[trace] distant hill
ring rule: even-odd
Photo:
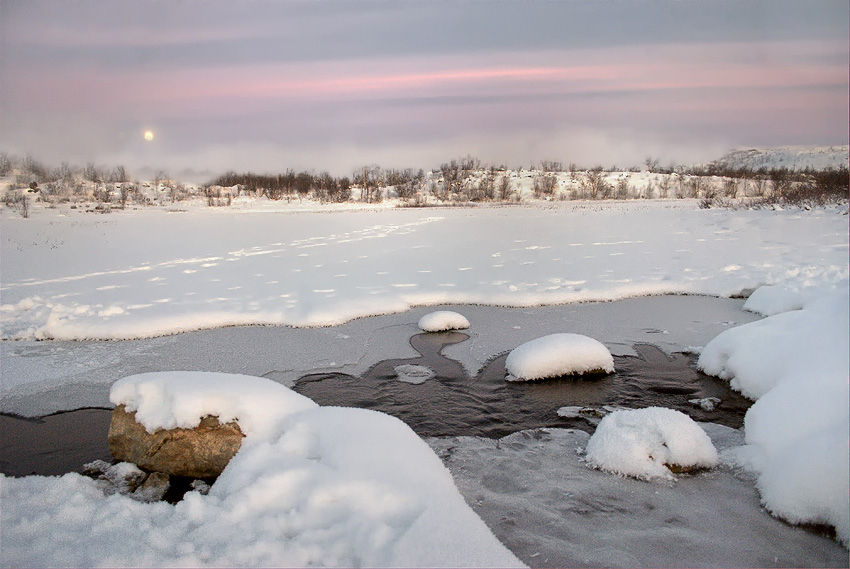
[[[768,148],[756,148],[735,150],[708,164],[733,169],[742,169],[757,170],[761,168],[770,169],[787,168],[793,170],[803,170],[807,168],[818,170],[832,168],[837,169],[842,166],[847,167],[850,150],[850,145],[839,145],[835,146],[787,146]]]

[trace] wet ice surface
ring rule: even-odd
[[[680,475],[675,483],[646,482],[593,470],[585,465],[576,449],[584,449],[590,436],[582,431],[567,429],[538,429],[519,432],[497,440],[477,437],[433,437],[427,440],[451,471],[456,484],[467,501],[503,543],[523,561],[533,567],[821,567],[847,567],[849,552],[834,541],[772,518],[760,507],[758,494],[749,478],[723,467],[691,475]],[[703,424],[718,450],[742,444],[742,433],[722,425]]]

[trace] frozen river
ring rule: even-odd
[[[664,296],[537,308],[446,307],[466,314],[473,327],[463,332],[419,336],[418,319],[434,308],[419,308],[397,314],[359,319],[331,328],[230,327],[144,340],[97,342],[3,342],[3,412],[32,416],[85,407],[108,407],[109,386],[120,377],[148,371],[179,370],[219,371],[264,376],[293,386],[321,403],[377,408],[410,420],[417,432],[436,434],[426,439],[448,467],[467,502],[506,546],[528,565],[544,567],[573,566],[847,566],[848,552],[821,528],[819,532],[793,527],[770,516],[761,506],[752,475],[727,466],[682,477],[675,483],[641,482],[586,468],[579,451],[586,445],[592,426],[581,420],[571,422],[556,415],[558,406],[617,403],[606,396],[623,398],[623,384],[641,390],[658,405],[677,406],[704,421],[711,417],[686,402],[695,396],[720,395],[728,405],[721,424],[703,423],[718,450],[742,444],[741,419],[746,402],[711,377],[701,381],[682,352],[700,347],[725,329],[759,319],[741,310],[742,300],[695,296]],[[601,379],[578,382],[570,380],[524,385],[499,385],[500,356],[526,340],[562,330],[598,337],[615,355],[621,372]],[[436,375],[418,384],[393,378],[389,370],[406,364],[432,368]],[[462,411],[445,404],[446,391],[461,401],[475,401]],[[459,420],[440,421],[454,411],[465,413]],[[511,421],[504,418],[507,406],[513,406]]]

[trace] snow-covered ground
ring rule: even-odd
[[[830,285],[847,278],[847,220],[836,208],[809,212],[700,210],[692,200],[617,203],[571,202],[549,206],[428,209],[390,209],[310,214],[181,206],[182,212],[148,208],[99,216],[61,208],[36,212],[27,220],[3,209],[2,256],[2,337],[16,339],[118,339],[141,338],[228,325],[263,324],[327,327],[359,317],[407,310],[410,306],[455,303],[525,306],[617,299],[654,294],[706,294],[728,296],[763,284]]]
[[[723,446],[717,440],[735,438],[706,425],[725,468],[673,483],[634,481],[620,487],[617,476],[585,467],[576,453],[588,440],[571,431],[529,436],[540,443],[521,445],[478,440],[430,441],[445,459],[468,503],[476,507],[476,494],[494,510],[535,511],[534,503],[606,513],[607,526],[591,523],[601,549],[581,549],[571,562],[608,565],[659,564],[670,551],[660,539],[638,556],[616,546],[618,503],[631,498],[617,491],[654,493],[677,523],[654,529],[675,542],[678,530],[704,533],[707,541],[724,539],[717,511],[737,519],[767,517],[754,501],[720,508],[755,477],[770,510],[791,520],[832,523],[846,546],[846,495],[834,496],[833,488],[847,485],[847,473],[833,467],[847,452],[847,396],[847,372],[848,221],[846,206],[811,210],[701,210],[694,200],[613,203],[579,202],[484,208],[396,209],[380,208],[314,212],[275,211],[270,207],[223,209],[180,204],[181,212],[154,207],[99,216],[65,208],[35,210],[28,220],[1,209],[2,409],[33,414],[81,405],[101,405],[110,383],[131,372],[188,369],[250,373],[289,383],[304,372],[323,369],[353,372],[388,357],[403,357],[412,350],[406,342],[433,307],[446,304],[469,320],[472,341],[445,349],[473,372],[492,356],[549,333],[580,333],[601,341],[613,353],[627,353],[634,341],[653,342],[668,350],[705,348],[705,366],[741,385],[762,384],[757,370],[777,364],[786,372],[772,388],[747,395],[760,398],[747,419],[746,440]],[[265,537],[281,518],[265,510],[262,496],[243,506],[257,556],[242,560],[217,549],[206,558],[188,549],[178,557],[162,557],[174,540],[152,529],[164,519],[198,535],[218,523],[203,514],[224,512],[225,488],[181,506],[132,504],[120,496],[102,497],[73,475],[63,478],[3,479],[2,565],[51,564],[53,543],[84,564],[156,564],[283,563]],[[770,558],[777,536],[800,547],[776,548],[776,564],[846,564],[846,549],[780,524],[739,548],[741,556],[720,555],[730,564],[759,564]],[[382,530],[400,554],[369,556],[359,546],[318,563],[375,565],[461,563],[508,563],[496,543],[471,562],[467,543],[457,558],[407,557],[409,541]],[[93,557],[87,516],[110,516],[119,501],[128,514],[111,518],[115,535],[129,544],[117,556]],[[509,546],[529,564],[535,564],[535,546],[553,552],[570,546],[570,534],[551,539],[542,517],[535,537],[524,527]],[[319,532],[319,547],[356,543],[355,524],[342,523],[342,538],[311,517],[318,509],[286,510],[298,528]],[[751,300],[767,320],[739,310],[742,301],[709,302],[698,297],[640,298],[605,304],[562,304],[681,293],[727,297],[765,285]],[[512,451],[514,466],[548,473],[548,485],[531,492],[499,466]],[[274,479],[273,467],[245,455],[240,472],[249,480]],[[814,472],[827,467],[829,486],[804,473],[794,479],[771,475],[781,468],[795,470],[804,458]],[[604,480],[607,499],[574,500],[584,480]],[[321,418],[303,426],[336,449],[344,446]],[[545,455],[573,453],[563,467],[575,485],[555,475]],[[780,445],[762,425],[783,424],[794,440]],[[657,517],[620,507],[630,524],[641,518],[648,533]],[[280,324],[310,328],[219,329],[234,324]],[[400,434],[388,457],[413,443]],[[744,330],[764,330],[762,347]],[[134,528],[143,526],[145,543],[133,542]],[[103,343],[82,339],[153,338]],[[800,351],[785,349],[801,334]],[[36,518],[26,509],[39,496]],[[817,375],[816,383],[800,381],[801,374]],[[693,518],[715,512],[707,525]],[[268,344],[249,341],[262,335],[274,340]],[[806,327],[784,325],[788,319],[799,319]],[[492,528],[500,525],[476,508]],[[464,520],[463,507],[448,517]],[[210,328],[181,336],[156,336]],[[402,519],[388,513],[377,522]],[[316,500],[328,489],[314,486]],[[809,505],[827,513],[812,516]],[[348,508],[345,516],[367,515]],[[371,433],[358,433],[366,446]],[[797,453],[807,440],[810,453]]]

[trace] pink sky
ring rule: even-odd
[[[431,50],[430,36],[414,49],[400,41],[398,50],[358,45],[348,53],[354,33],[329,56],[319,57],[326,44],[312,43],[307,19],[304,37],[278,36],[272,17],[253,20],[252,27],[211,17],[203,24],[148,26],[138,21],[86,30],[58,18],[51,21],[38,0],[34,5],[12,4],[3,7],[6,56],[0,62],[4,111],[0,117],[0,151],[31,154],[51,162],[121,161],[140,166],[209,169],[227,162],[227,144],[235,144],[227,167],[275,170],[287,167],[328,169],[343,173],[363,162],[394,166],[433,167],[421,160],[442,154],[442,161],[471,153],[485,160],[526,162],[545,159],[581,162],[639,164],[649,152],[671,161],[707,161],[733,146],[847,143],[848,51],[846,25],[831,35],[788,33],[789,39],[777,39],[758,28],[751,34],[717,32],[718,39],[677,37],[623,41],[535,45],[534,32],[520,49],[499,49],[499,36],[475,38],[448,36],[442,42],[473,43],[474,49]],[[483,3],[463,7],[479,19],[517,6]],[[698,8],[659,0],[646,3],[622,2],[621,7],[694,10]],[[533,10],[596,9],[592,3],[576,1],[551,6],[530,2]],[[416,9],[399,2],[384,18],[403,18]],[[319,7],[271,3],[268,9],[315,10]],[[144,144],[140,135],[149,128],[157,133],[154,143]],[[41,28],[27,27],[26,18],[46,18]],[[242,47],[259,35],[264,49]],[[274,156],[291,156],[297,163],[280,165]],[[148,8],[116,3],[137,15]],[[843,8],[837,3],[820,2],[840,14]],[[606,148],[605,141],[634,137]],[[745,11],[748,3],[726,4]],[[598,25],[611,27],[610,14]],[[77,7],[100,6],[81,1]]]

